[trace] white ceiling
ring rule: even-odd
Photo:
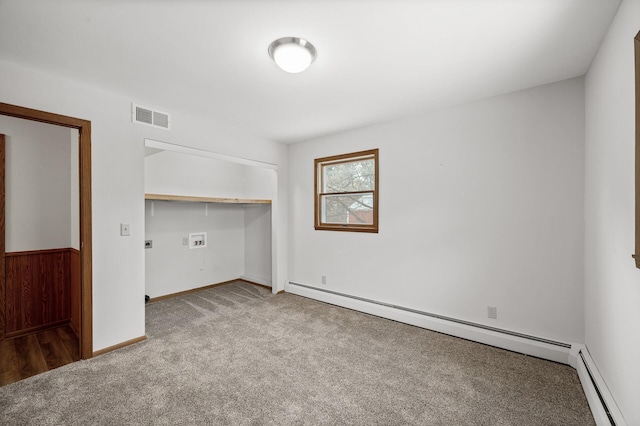
[[[56,73],[131,96],[134,102],[170,112],[172,108],[191,110],[244,127],[257,136],[285,142],[293,142],[389,120],[428,109],[437,108],[584,75],[621,0],[163,0],[0,0],[0,59]],[[310,69],[300,74],[288,74],[276,67],[267,54],[268,44],[283,36],[302,37],[312,42],[319,52]]]

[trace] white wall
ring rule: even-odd
[[[229,161],[170,151],[164,151],[145,156],[145,193],[198,196],[220,198],[235,198],[277,200],[277,174],[275,170],[254,166],[243,165]]]
[[[216,215],[203,223],[201,230],[221,231],[227,228],[232,231],[220,244],[234,246],[241,240],[242,251],[229,250],[229,254],[234,253],[234,259],[217,265],[210,273],[202,272],[192,275],[191,271],[198,270],[186,260],[177,266],[174,257],[184,258],[183,249],[180,245],[173,250],[158,250],[154,248],[146,251],[146,282],[147,294],[153,297],[182,291],[241,277],[267,285],[272,285],[272,225],[271,206],[261,204],[232,207],[208,202],[208,211],[235,211],[236,217]],[[234,163],[227,161],[168,151],[151,154],[145,158],[145,193],[212,197],[275,200],[277,196],[277,176],[274,170]],[[155,239],[159,232],[173,230],[182,232],[197,231],[197,221],[183,223],[181,228],[159,216],[151,217],[151,203],[147,202],[146,213],[147,222],[146,239]],[[191,208],[182,203],[174,208],[184,211]],[[174,273],[177,267],[183,278],[177,282]],[[195,209],[204,211],[204,203]]]
[[[242,198],[246,191],[246,184],[245,169],[249,167],[225,161],[168,151],[164,151],[145,157],[145,192],[149,193],[229,198]]]
[[[169,202],[165,201],[146,201],[146,215],[145,219],[146,239],[152,240],[152,249],[145,249],[146,291],[149,296],[156,297],[235,279],[244,274],[245,224],[244,206],[231,204]],[[193,232],[207,232],[207,247],[189,250],[188,245],[183,245],[183,239]]]
[[[578,78],[303,143],[290,146],[289,277],[292,281],[433,313],[567,342],[583,342],[583,234],[584,118],[583,80]],[[313,158],[373,148],[380,148],[380,234],[313,231]],[[487,319],[487,305],[498,306],[498,320]],[[321,284],[322,275],[327,277],[326,287]]]
[[[0,133],[6,134],[6,252],[12,252],[72,247],[71,184],[72,180],[71,151],[72,138],[70,129],[58,126],[5,116],[0,116]]]
[[[245,253],[243,278],[265,285],[272,285],[272,260],[271,255],[272,251],[271,214],[271,206],[263,204],[255,204],[244,206]]]
[[[277,278],[273,272],[277,266],[274,262],[273,253],[277,252],[277,240],[273,238],[277,234],[274,229],[278,229],[277,216],[274,212],[277,205],[254,204],[245,206],[245,269],[244,278],[264,285],[273,286],[276,292],[284,289],[284,283],[280,283],[277,287],[272,281]],[[271,170],[256,167],[246,168],[247,183],[245,197],[252,199],[274,199],[275,189],[279,183],[276,174]]]
[[[273,206],[277,224],[276,235],[276,276],[281,276],[276,285],[283,288],[286,277],[287,163],[287,146],[253,136],[236,127],[168,105],[155,105],[146,99],[137,99],[134,94],[117,94],[103,89],[82,84],[56,75],[55,70],[38,71],[0,60],[0,90],[3,102],[90,120],[92,124],[92,186],[93,240],[93,350],[99,350],[144,335],[144,139],[149,138],[278,165],[277,196]],[[131,124],[131,101],[170,112],[172,116],[172,132]],[[131,224],[131,236],[122,238],[119,234],[120,223]]]
[[[634,94],[634,37],[640,29],[640,2],[624,0],[612,25],[586,77],[586,175],[585,210],[586,219],[585,254],[585,307],[586,345],[607,385],[629,425],[640,425],[640,410],[637,405],[640,400],[640,331],[640,270],[636,269],[631,255],[634,251],[635,219],[634,189],[635,117]]]
[[[71,145],[70,154],[70,210],[71,222],[70,247],[80,250],[80,206],[79,202],[80,198],[79,175],[79,131],[75,129],[70,129],[70,141]]]

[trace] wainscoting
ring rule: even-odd
[[[6,339],[69,323],[76,334],[79,330],[80,316],[80,283],[79,252],[71,248],[5,253],[6,286]]]
[[[69,265],[70,293],[70,304],[71,302],[70,311],[71,316],[70,319],[70,327],[75,332],[76,336],[80,337],[81,299],[81,275],[80,252],[75,249],[69,248],[70,266]]]

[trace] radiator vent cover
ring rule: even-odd
[[[164,129],[166,130],[170,130],[171,121],[168,113],[163,112],[146,107],[134,104],[132,104],[132,122],[134,123],[141,124]]]

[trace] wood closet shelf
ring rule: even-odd
[[[215,203],[224,203],[247,204],[271,204],[271,200],[257,199],[222,198],[209,197],[187,196],[160,194],[145,194],[145,199],[148,200],[169,201],[188,202]]]

